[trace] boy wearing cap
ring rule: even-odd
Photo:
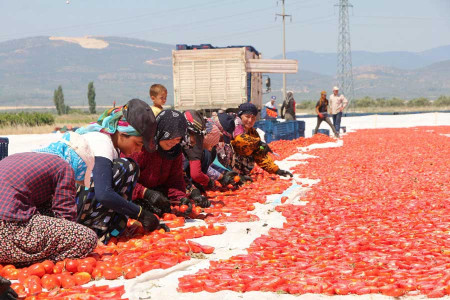
[[[75,198],[76,192],[76,183],[83,184],[88,183],[94,166],[94,156],[86,140],[76,133],[71,132],[63,135],[61,140],[41,149],[29,152],[15,154],[7,157],[0,162],[0,264],[13,264],[17,267],[25,266],[48,259],[54,261],[58,261],[67,258],[80,258],[89,254],[97,246],[97,237],[94,231],[82,225],[76,223],[77,209]]]
[[[344,110],[348,104],[348,100],[341,94],[339,94],[339,89],[337,86],[333,86],[333,93],[329,98],[329,103],[331,114],[332,114],[333,124],[337,132],[339,133],[340,129],[340,125],[342,116],[343,109]]]

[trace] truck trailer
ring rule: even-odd
[[[172,50],[174,98],[175,109],[184,110],[189,109],[204,110],[208,111],[213,110],[236,108],[242,103],[251,102],[261,109],[263,89],[262,73],[296,73],[298,69],[297,60],[282,60],[262,59],[261,54],[251,46],[231,46],[220,48],[216,48],[207,43],[197,46],[177,45],[177,50]]]

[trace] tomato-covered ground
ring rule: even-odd
[[[128,237],[96,249],[89,259],[60,262],[53,266],[49,263],[18,270],[9,266],[0,267],[0,275],[11,278],[24,297],[27,293],[30,299],[141,299],[175,297],[179,299],[259,299],[304,297],[315,298],[338,294],[350,294],[363,299],[391,296],[447,297],[450,292],[450,196],[449,188],[450,126],[364,130],[349,133],[339,141],[320,135],[304,139],[271,143],[272,149],[279,154],[278,163],[284,168],[289,168],[295,175],[293,180],[281,179],[258,170],[254,173],[255,182],[236,191],[209,193],[214,206],[191,215],[192,219],[183,220],[173,215],[165,216],[166,221],[172,229],[171,233],[156,232],[146,235],[136,223],[130,222]]]
[[[268,234],[256,239],[248,249],[248,254],[235,256],[223,261],[212,261],[211,266],[196,273],[180,278],[179,290],[185,292],[231,290],[240,292],[253,291],[268,291],[293,294],[315,293],[335,295],[380,293],[391,296],[400,296],[408,293],[439,297],[450,294],[450,139],[439,133],[450,133],[448,128],[425,128],[362,130],[345,136],[343,147],[319,149],[308,152],[318,157],[308,160],[308,165],[300,165],[291,169],[302,178],[321,179],[301,200],[309,202],[304,206],[289,204],[276,207],[286,218],[283,228],[270,230]]]

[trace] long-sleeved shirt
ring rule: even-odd
[[[257,164],[263,169],[269,173],[273,174],[277,172],[279,168],[270,157],[266,154],[260,148],[260,144],[261,140],[258,133],[255,128],[250,128],[247,133],[242,134],[236,137],[231,143],[236,154],[243,156],[252,156]]]
[[[143,198],[144,194],[145,188],[154,189],[152,188],[164,189],[170,201],[177,201],[186,196],[186,186],[183,175],[182,154],[180,153],[175,159],[171,160],[164,158],[157,152],[150,153],[143,149],[143,150],[130,156],[134,160],[136,161],[140,168],[140,174],[138,182],[135,187],[133,193],[133,199]]]
[[[348,102],[348,100],[341,94],[336,96],[333,94],[329,96],[329,104],[331,112],[331,114],[336,114],[340,112],[347,106]]]
[[[49,207],[49,202],[51,205],[51,209],[56,217],[64,218],[71,221],[76,221],[77,209],[75,200],[76,192],[74,172],[70,164],[63,159],[56,155],[45,153],[26,152],[12,155],[7,157],[0,162],[0,220],[11,221],[27,221],[38,211],[39,207]]]

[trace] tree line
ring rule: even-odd
[[[70,110],[70,107],[64,103],[64,95],[63,90],[61,85],[59,85],[57,89],[54,92],[53,101],[57,111],[58,115],[68,114]],[[91,114],[95,114],[96,112],[96,103],[95,99],[96,95],[95,89],[93,81],[91,81],[88,85],[88,90],[87,95],[89,107],[89,113]]]
[[[407,100],[400,99],[395,97],[390,99],[382,98],[378,98],[374,99],[367,96],[363,98],[353,100],[351,106],[357,108],[380,107],[440,107],[446,107],[450,106],[450,96],[441,95],[439,98],[433,101],[423,97]],[[297,104],[297,109],[314,109],[317,102],[317,100],[307,100]]]

